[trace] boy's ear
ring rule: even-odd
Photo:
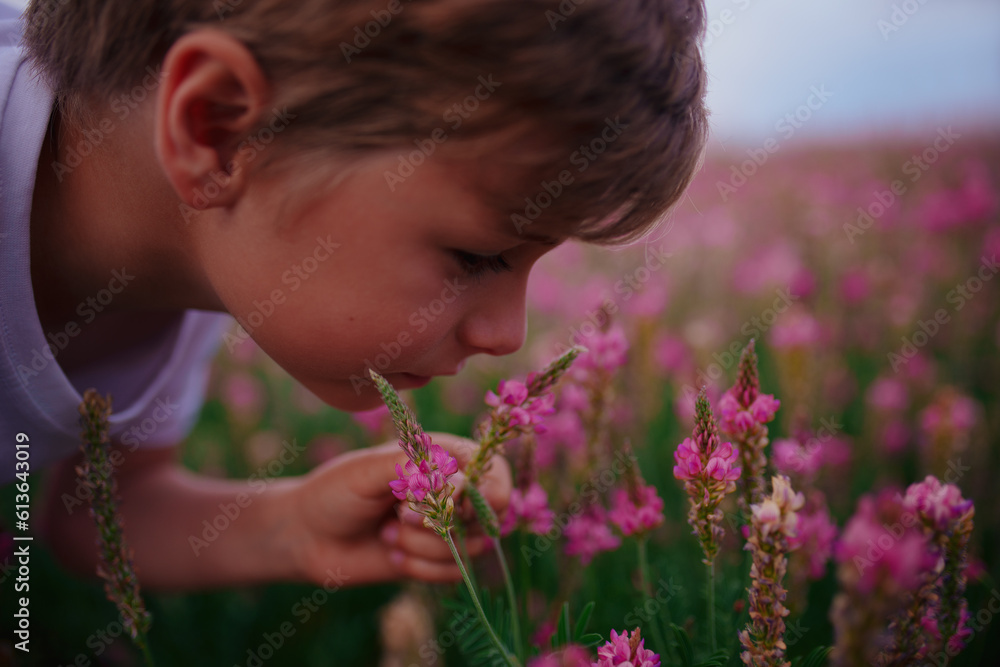
[[[203,29],[181,36],[165,55],[154,123],[155,149],[169,181],[184,204],[196,209],[233,205],[243,191],[248,178],[247,157],[256,152],[243,150],[251,134],[262,118],[270,97],[270,89],[266,77],[250,51],[238,40],[218,30]]]

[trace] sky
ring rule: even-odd
[[[1000,2],[991,0],[708,0],[709,35],[705,47],[710,78],[708,104],[712,112],[713,137],[716,141],[753,143],[777,134],[776,126],[790,113],[798,113],[796,133],[805,136],[914,133],[940,125],[995,127],[1000,119]],[[823,90],[825,102],[814,96],[812,108],[800,109],[815,89]]]
[[[706,0],[709,29],[705,50],[710,80],[708,102],[712,115],[712,142],[717,146],[758,145],[769,138],[786,139],[791,131],[800,139],[850,136],[888,136],[924,133],[943,125],[967,129],[1000,128],[1000,3],[996,0]],[[23,7],[25,1],[0,0],[4,3]]]

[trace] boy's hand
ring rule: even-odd
[[[353,585],[392,580],[407,576],[435,583],[460,580],[460,572],[445,541],[422,525],[422,518],[392,495],[388,482],[397,478],[394,465],[408,460],[396,442],[343,454],[311,472],[298,483],[284,488],[285,499],[277,505],[287,509],[293,557],[300,572],[306,579],[318,583],[328,582],[333,575]],[[498,455],[480,482],[480,489],[501,519],[506,509],[511,489],[511,472],[505,459]],[[458,461],[460,469],[468,462],[477,444],[469,440],[444,433],[431,433],[432,440],[453,454]],[[486,538],[476,526],[466,540],[467,552],[474,556],[483,550]],[[458,490],[465,480],[460,473],[451,479]],[[466,503],[456,509],[456,515],[471,516],[464,511]]]

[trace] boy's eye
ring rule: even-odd
[[[452,252],[459,264],[463,272],[467,275],[474,277],[478,277],[483,275],[488,272],[499,273],[506,271],[510,271],[512,267],[502,254],[492,255],[479,255],[459,250],[453,250]]]

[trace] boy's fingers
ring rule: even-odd
[[[346,473],[343,477],[350,491],[359,497],[370,500],[386,502],[389,490],[389,482],[397,479],[395,464],[405,465],[407,455],[395,443],[387,443],[379,446],[351,451],[339,456],[330,463],[334,465],[343,466]]]
[[[479,480],[478,488],[499,516],[503,516],[509,501],[510,492],[512,488],[512,477],[510,467],[505,457],[498,455],[491,460],[489,468]],[[478,444],[471,440],[450,434],[434,432],[430,434],[433,441],[447,450],[455,457],[459,464],[460,470],[464,468],[472,458],[478,448]],[[456,492],[462,491],[466,483],[465,476],[461,472],[452,478],[452,483],[456,488]]]
[[[505,457],[497,455],[491,460],[490,467],[480,479],[478,489],[490,504],[499,517],[503,517],[509,502],[510,495],[512,488],[512,476],[510,467]]]
[[[364,497],[387,496],[388,482],[396,479],[395,463],[405,464],[406,456],[396,443],[386,443],[379,446],[356,452],[358,454],[365,453],[369,456],[384,459],[384,464],[371,465],[372,461],[368,461],[369,468],[358,465],[351,471],[357,473],[353,483],[354,491]],[[503,456],[495,456],[491,462],[490,467],[479,480],[478,488],[500,517],[504,517],[512,487],[512,478],[509,464]],[[455,489],[454,493],[457,499],[466,485],[466,479],[461,471],[474,455],[479,445],[474,441],[447,433],[434,432],[429,434],[433,442],[451,453],[459,464],[460,471],[449,480]],[[398,509],[398,516],[403,524],[423,527],[423,517],[408,507],[407,503],[401,502]],[[473,517],[467,500],[460,512],[462,516]],[[377,473],[370,468],[379,468]]]
[[[423,515],[422,515],[410,508],[408,502],[400,502],[398,506],[397,512],[400,522],[406,525],[423,527]]]
[[[398,572],[407,577],[433,583],[453,583],[461,580],[461,573],[454,561],[447,562],[441,561],[430,561],[408,555],[399,551],[395,551],[390,554],[390,560]]]
[[[390,520],[381,528],[380,537],[386,545],[420,559],[447,562],[454,562],[450,549],[441,537],[426,528],[404,525],[397,521]],[[470,556],[476,556],[484,550],[484,541],[482,537],[471,537],[466,540],[466,550]]]

